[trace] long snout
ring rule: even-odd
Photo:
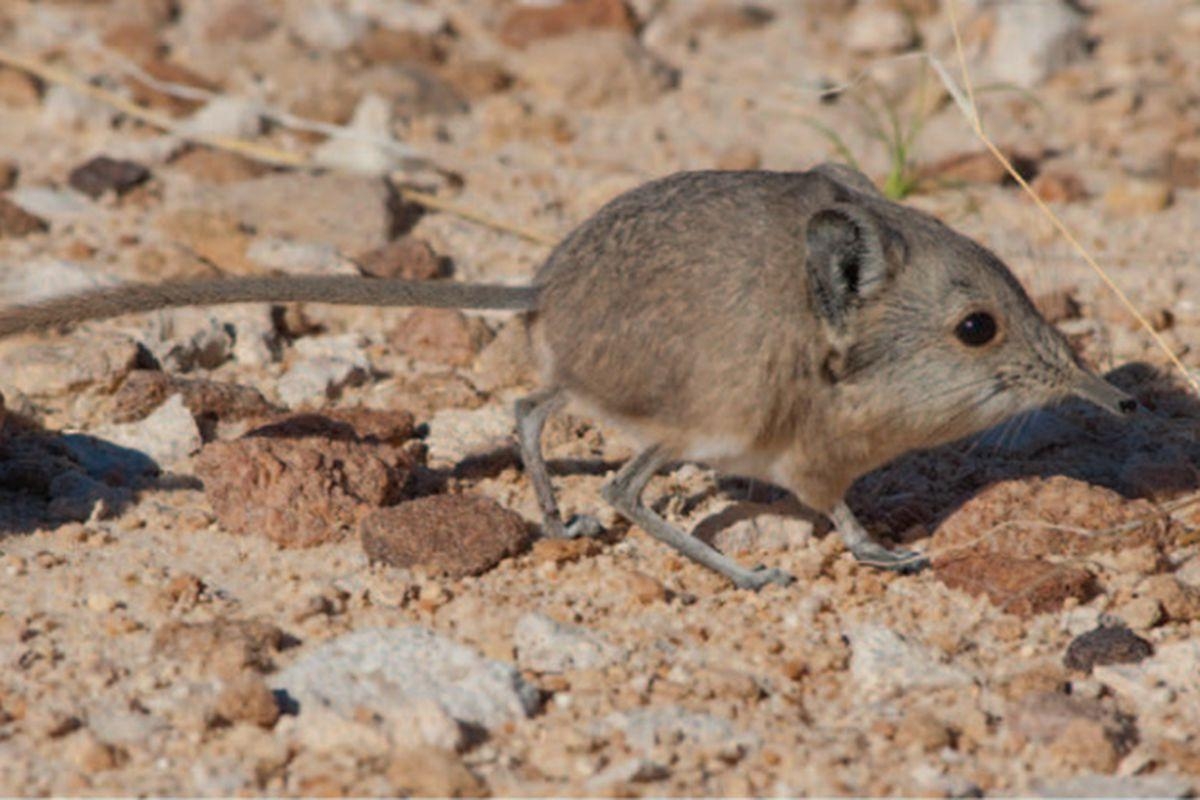
[[[1132,397],[1105,380],[1088,371],[1081,369],[1077,372],[1074,383],[1071,387],[1071,393],[1078,397],[1091,402],[1115,415],[1123,416],[1134,413],[1139,407],[1138,402]]]

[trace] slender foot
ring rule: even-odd
[[[788,586],[795,578],[780,570],[761,568],[749,569],[724,555],[704,542],[677,529],[642,503],[641,495],[650,478],[668,460],[658,447],[651,447],[639,454],[624,466],[602,491],[604,498],[624,516],[655,538],[692,560],[726,577],[738,588],[757,590],[770,583]]]
[[[874,539],[861,524],[846,504],[843,502],[838,504],[830,515],[847,548],[859,562],[865,565],[906,574],[916,573],[930,566],[931,562],[927,557],[915,551],[889,549]]]

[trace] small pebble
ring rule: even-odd
[[[150,171],[143,166],[129,160],[118,160],[103,156],[94,158],[73,170],[67,178],[71,187],[95,200],[110,190],[120,196],[150,179]]]
[[[1068,645],[1064,658],[1064,665],[1070,669],[1090,673],[1094,666],[1099,665],[1134,663],[1144,660],[1153,654],[1153,647],[1150,642],[1132,632],[1129,628],[1114,625],[1099,627],[1078,636]]]

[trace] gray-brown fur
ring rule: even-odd
[[[749,570],[667,524],[641,503],[641,491],[654,471],[669,459],[691,459],[784,486],[813,508],[831,515],[855,556],[891,567],[911,562],[871,541],[841,498],[855,478],[910,449],[931,446],[977,432],[1021,411],[1076,394],[1121,414],[1133,410],[1133,401],[1080,366],[1061,335],[1040,317],[1015,278],[993,254],[927,215],[884,199],[863,175],[828,164],[806,173],[686,172],[644,185],[614,200],[565,238],[526,289],[347,278],[259,278],[109,289],[0,313],[0,334],[157,307],[254,300],[508,308],[530,311],[531,330],[547,386],[517,406],[522,453],[552,536],[595,527],[584,520],[562,524],[539,447],[543,423],[569,397],[629,430],[645,448],[616,477],[603,493],[615,507],[650,533],[747,588],[788,579],[776,570]],[[989,314],[999,333],[984,345],[969,346],[955,333],[967,315]]]

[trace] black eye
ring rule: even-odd
[[[971,347],[977,347],[985,345],[995,337],[997,330],[995,319],[987,312],[974,312],[965,317],[955,328],[955,334],[960,341]]]

